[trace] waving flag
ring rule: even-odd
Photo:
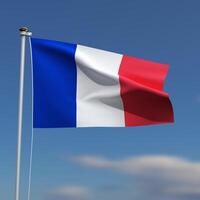
[[[115,53],[79,45],[41,39],[31,38],[33,65],[33,80],[34,108],[33,115],[35,128],[77,127],[109,127],[122,126],[122,127],[154,124],[169,123],[174,121],[172,106],[167,93],[163,91],[163,86],[168,70],[168,65],[144,60]]]

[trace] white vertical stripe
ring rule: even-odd
[[[87,127],[94,126],[98,127],[105,126],[125,126],[124,113],[123,106],[120,94],[120,88],[118,72],[122,58],[122,55],[79,45],[77,46],[75,57],[77,68],[77,127]]]

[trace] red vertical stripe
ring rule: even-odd
[[[168,71],[168,65],[164,64],[157,63],[136,58],[127,56],[123,56],[122,61],[120,65],[119,71],[119,75],[121,91],[120,92],[123,103],[125,115],[125,126],[130,126],[145,125],[165,123],[169,123],[174,121],[173,110],[168,94],[163,91],[164,81]]]

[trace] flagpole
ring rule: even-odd
[[[18,111],[18,132],[17,147],[17,151],[16,170],[16,181],[15,196],[15,200],[19,200],[20,181],[20,173],[21,155],[21,147],[22,129],[22,123],[23,105],[23,95],[24,77],[25,58],[25,51],[26,37],[30,37],[32,34],[33,33],[29,32],[28,28],[24,27],[23,27],[19,29],[20,33],[21,41],[21,48],[20,67],[20,71],[19,88],[19,92]]]

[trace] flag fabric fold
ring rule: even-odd
[[[82,127],[122,127],[157,124],[170,123],[174,121],[173,110],[168,94],[163,90],[164,82],[168,72],[168,65],[136,58],[124,55],[106,51],[79,45],[42,39],[31,38],[33,66],[33,122],[34,128]]]

